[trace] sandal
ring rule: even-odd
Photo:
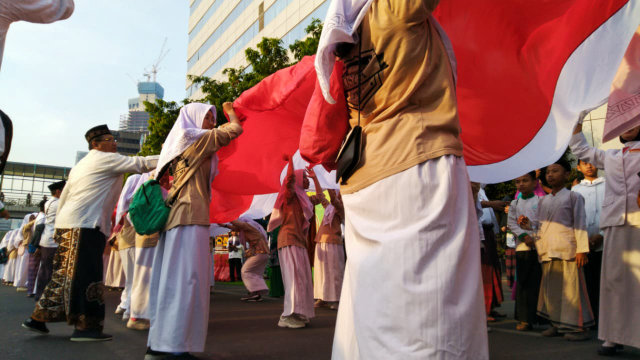
[[[521,322],[517,324],[516,329],[518,331],[527,331],[532,330],[532,326],[528,323],[524,322]]]

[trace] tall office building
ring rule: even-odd
[[[138,82],[137,86],[139,97],[129,99],[128,104],[128,114],[121,116],[119,128],[120,131],[148,131],[148,125],[149,115],[146,113],[144,103],[146,101],[153,103],[158,99],[163,99],[164,93],[164,89],[158,82]]]
[[[148,132],[148,127],[149,115],[145,110],[144,101],[153,103],[158,99],[163,99],[164,93],[164,88],[158,83],[154,81],[148,81],[146,82],[138,82],[137,86],[139,97],[128,99],[128,113],[120,116],[119,131],[113,131],[114,136],[118,142],[117,147],[117,152],[126,155],[134,155],[139,152]]]
[[[282,39],[285,47],[306,36],[305,29],[315,17],[323,21],[330,3],[326,0],[190,0],[189,37],[187,60],[187,74],[222,79],[222,70],[231,67],[235,68],[246,65],[244,50],[255,46],[264,37],[273,37]],[[187,80],[186,88],[188,97],[196,99],[203,97],[198,85],[193,85]]]

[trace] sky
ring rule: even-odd
[[[112,129],[118,129],[120,116],[128,112],[128,99],[137,97],[136,80],[145,80],[143,74],[158,58],[163,42],[167,38],[166,49],[170,50],[160,64],[157,80],[165,89],[165,100],[180,101],[186,96],[186,84],[189,0],[75,0],[75,11],[69,19],[49,24],[13,23],[8,31],[0,75],[0,108],[11,117],[14,125],[14,135],[9,161],[73,167],[77,151],[88,151],[84,133],[95,125],[106,124]]]

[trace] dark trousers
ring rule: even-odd
[[[51,279],[53,270],[53,261],[55,253],[57,248],[40,247],[40,264],[38,272],[36,281],[37,285],[35,299],[37,301],[39,300],[46,286]]]
[[[516,320],[532,324],[536,324],[540,322],[537,314],[536,314],[542,274],[542,269],[538,259],[538,253],[534,250],[528,251],[516,251],[516,292],[515,315]]]
[[[602,260],[602,251],[597,252],[593,251],[588,254],[588,264],[584,268],[584,272],[588,295],[596,323],[598,322],[600,287],[600,283]]]
[[[233,282],[237,280],[241,280],[241,276],[242,260],[238,258],[233,258],[235,259],[229,259],[229,261],[230,281]]]
[[[36,280],[38,271],[40,264],[40,259],[41,255],[39,249],[34,253],[30,254],[28,266],[27,294],[32,295],[34,292],[34,287]]]

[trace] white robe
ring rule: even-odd
[[[15,274],[16,259],[9,259],[6,264],[4,268],[3,276],[3,280],[7,282],[13,282]],[[17,235],[17,231],[20,229],[9,231],[3,240],[7,248],[7,252],[9,253],[15,248],[14,244],[14,240]]]
[[[636,200],[640,186],[640,177],[636,176],[640,168],[640,141],[626,142],[624,150],[602,150],[588,146],[583,134],[576,134],[571,139],[570,146],[573,153],[580,159],[590,163],[599,169],[605,170],[606,184],[601,216],[600,217],[600,226],[604,233],[600,297],[598,339],[636,347],[640,347],[640,313],[637,309],[637,301],[628,300],[640,298],[640,275],[638,271],[640,267],[640,211]]]
[[[125,310],[125,316],[130,316],[131,291],[133,282],[135,261],[135,247],[129,247],[129,248],[118,251],[120,257],[125,280],[125,285],[121,297],[121,302],[119,306],[120,307]]]
[[[600,219],[606,186],[604,178],[598,178],[593,181],[590,181],[586,179],[582,180],[578,185],[574,186],[571,190],[581,194],[585,200],[585,207],[587,231],[589,237],[598,234],[604,235],[600,228]],[[596,249],[592,249],[595,251],[602,251],[603,246],[602,244]]]
[[[477,220],[464,159],[447,155],[417,165],[379,181],[353,194],[342,194],[345,211],[345,239],[347,261],[334,338],[332,356],[333,360],[381,359],[488,359],[488,342],[480,266],[480,245]]]
[[[131,289],[130,312],[131,317],[134,318],[149,319],[148,307],[150,286],[153,260],[155,251],[155,247],[151,247],[147,248],[135,248],[135,259],[133,281]]]
[[[209,243],[209,226],[190,225],[188,226],[179,226],[162,233],[156,247],[153,261],[149,299],[149,316],[151,324],[147,344],[152,350],[167,352],[204,352],[209,320],[210,281],[211,261]]]

